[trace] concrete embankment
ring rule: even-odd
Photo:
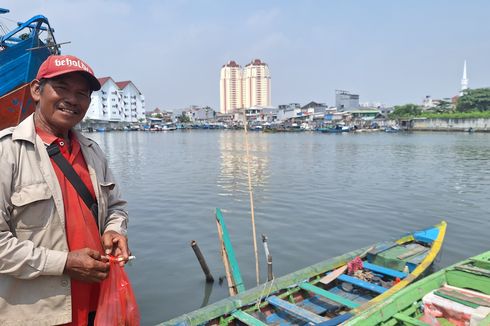
[[[410,121],[410,130],[419,131],[465,131],[486,132],[490,132],[490,119],[486,118],[464,119],[444,119],[440,118],[436,119],[417,118]]]

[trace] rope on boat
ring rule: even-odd
[[[248,185],[250,201],[251,217],[252,226],[253,240],[255,259],[256,277],[257,287],[260,283],[259,270],[258,251],[257,249],[256,230],[254,212],[254,207],[253,194],[251,178],[250,158],[249,147],[248,136],[247,121],[246,114],[246,110],[244,110],[244,123],[245,141],[246,151],[247,163]]]
[[[267,284],[265,282],[264,287],[264,288],[261,294],[257,300],[256,309],[258,311],[260,311],[260,304],[264,299],[268,298],[271,292],[275,278],[272,278],[272,280],[270,283],[269,290],[268,290],[266,295],[264,297],[265,292],[267,288]]]

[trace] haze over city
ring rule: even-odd
[[[244,66],[256,57],[267,63],[271,71],[272,106],[295,102],[304,104],[310,101],[324,102],[334,106],[334,89],[345,89],[360,95],[360,102],[376,102],[391,105],[421,102],[426,95],[436,98],[458,95],[464,60],[468,63],[469,88],[490,87],[490,43],[486,41],[490,26],[487,21],[490,4],[484,1],[449,2],[439,1],[417,1],[403,2],[381,1],[234,1],[93,1],[20,1],[6,0],[1,6],[10,10],[9,14],[0,16],[2,26],[11,27],[16,21],[23,21],[36,14],[44,14],[54,28],[57,42],[72,42],[62,46],[62,53],[77,55],[90,63],[99,77],[110,76],[117,80],[132,80],[145,95],[147,111],[156,108],[175,110],[192,105],[207,105],[219,111],[219,76],[221,66],[231,59]]]

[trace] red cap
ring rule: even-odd
[[[76,57],[71,55],[51,55],[42,63],[39,69],[37,74],[36,79],[51,78],[65,74],[75,72],[81,72],[87,79],[93,91],[98,91],[101,87],[100,82],[98,81],[89,65],[83,61]]]

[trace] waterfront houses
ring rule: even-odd
[[[91,103],[84,119],[84,127],[93,128],[116,128],[140,122],[145,120],[145,100],[144,96],[130,80],[126,81],[116,82],[110,77],[99,78],[101,85],[101,89],[92,93],[91,98]]]

